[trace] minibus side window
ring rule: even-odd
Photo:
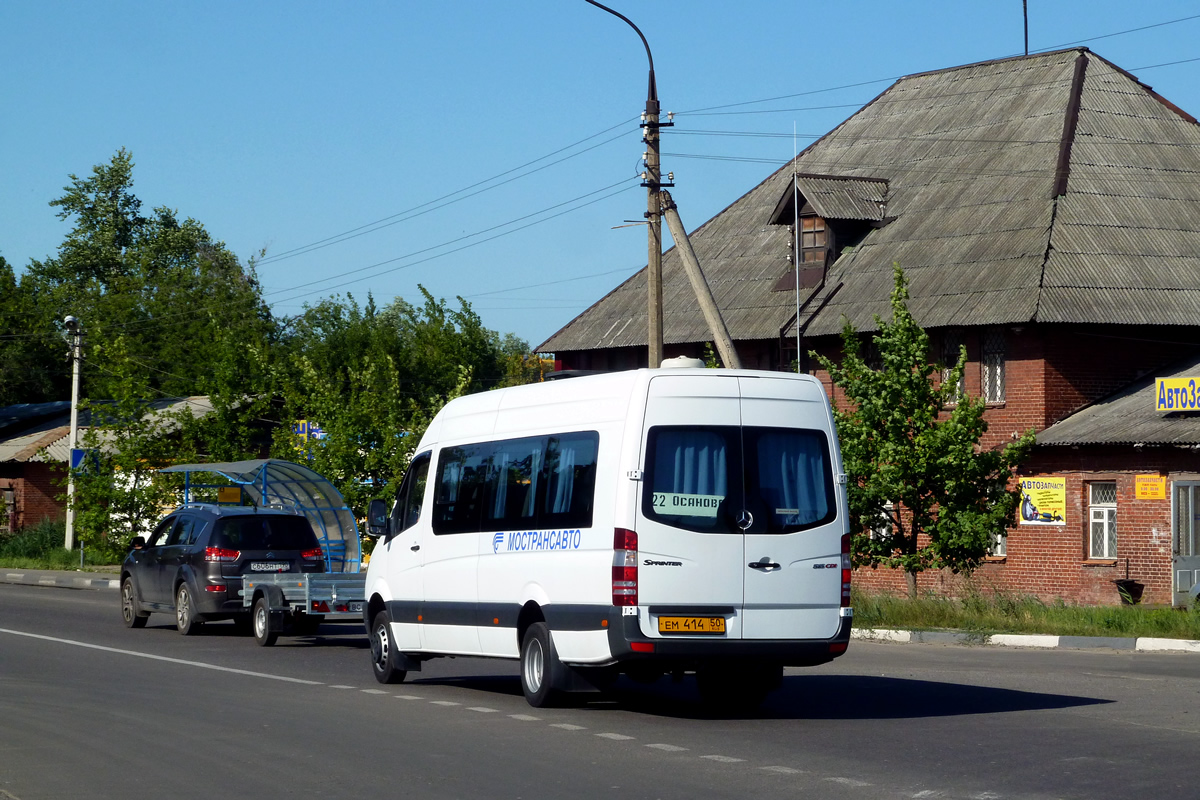
[[[837,515],[828,442],[823,431],[797,429],[748,427],[743,430],[747,452],[747,507],[755,519],[750,533],[790,533],[830,522]]]
[[[586,528],[592,526],[599,435],[596,431],[555,435],[549,437],[546,450],[544,483],[545,489],[539,528]]]
[[[647,490],[643,495],[643,513],[646,517],[674,527],[701,532],[738,532],[731,526],[731,516],[736,513],[740,497],[739,432],[737,427],[717,426],[689,426],[683,427],[655,426],[650,429],[647,442]]]
[[[488,466],[482,528],[488,530],[511,530],[533,528],[537,509],[536,499],[542,476],[542,464],[546,441],[544,437],[535,437],[493,443]]]
[[[432,527],[435,534],[446,534],[472,532],[478,532],[490,447],[487,443],[441,449],[439,457],[439,466],[435,490],[435,500]]]

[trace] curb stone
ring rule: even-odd
[[[850,636],[855,639],[901,643],[916,643],[996,646],[1047,649],[1108,649],[1122,651],[1161,652],[1191,652],[1200,653],[1200,641],[1160,638],[1083,637],[1075,636],[1004,634],[986,634],[951,632],[936,632],[876,629],[853,629]]]
[[[101,574],[80,572],[29,570],[7,570],[0,572],[0,582],[14,584],[79,589],[102,590],[119,590],[119,578]]]

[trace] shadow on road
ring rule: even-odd
[[[746,713],[721,713],[701,703],[694,678],[686,677],[677,683],[668,678],[643,686],[622,677],[610,692],[568,696],[568,704],[580,709],[599,711],[614,709],[681,719],[830,719],[873,720],[928,718],[1070,708],[1115,702],[1108,699],[1034,692],[902,678],[863,676],[814,675],[785,677],[781,688],[771,693],[760,708]],[[516,676],[424,677],[410,674],[411,683],[454,686],[491,694],[521,696],[519,680]]]

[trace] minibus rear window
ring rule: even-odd
[[[646,470],[648,491],[644,493],[642,507],[645,517],[680,529],[716,533],[741,533],[735,522],[743,509],[749,512],[751,521],[746,533],[791,533],[831,522],[837,514],[828,441],[823,431],[782,428],[721,426],[654,426],[648,433]]]

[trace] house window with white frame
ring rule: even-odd
[[[884,505],[883,511],[879,515],[869,531],[869,539],[886,542],[892,539],[894,531],[892,519],[892,514],[894,510],[894,506],[891,501],[887,501]]]
[[[1003,531],[992,535],[992,541],[988,549],[988,557],[1000,559],[1006,558],[1007,552],[1007,532]]]
[[[1005,339],[1003,329],[991,329],[984,332],[981,345],[981,375],[982,393],[987,403],[1001,403],[1005,401]]]
[[[1115,559],[1117,555],[1117,530],[1116,523],[1117,507],[1115,482],[1091,482],[1089,486],[1089,518],[1090,522],[1089,559]]]

